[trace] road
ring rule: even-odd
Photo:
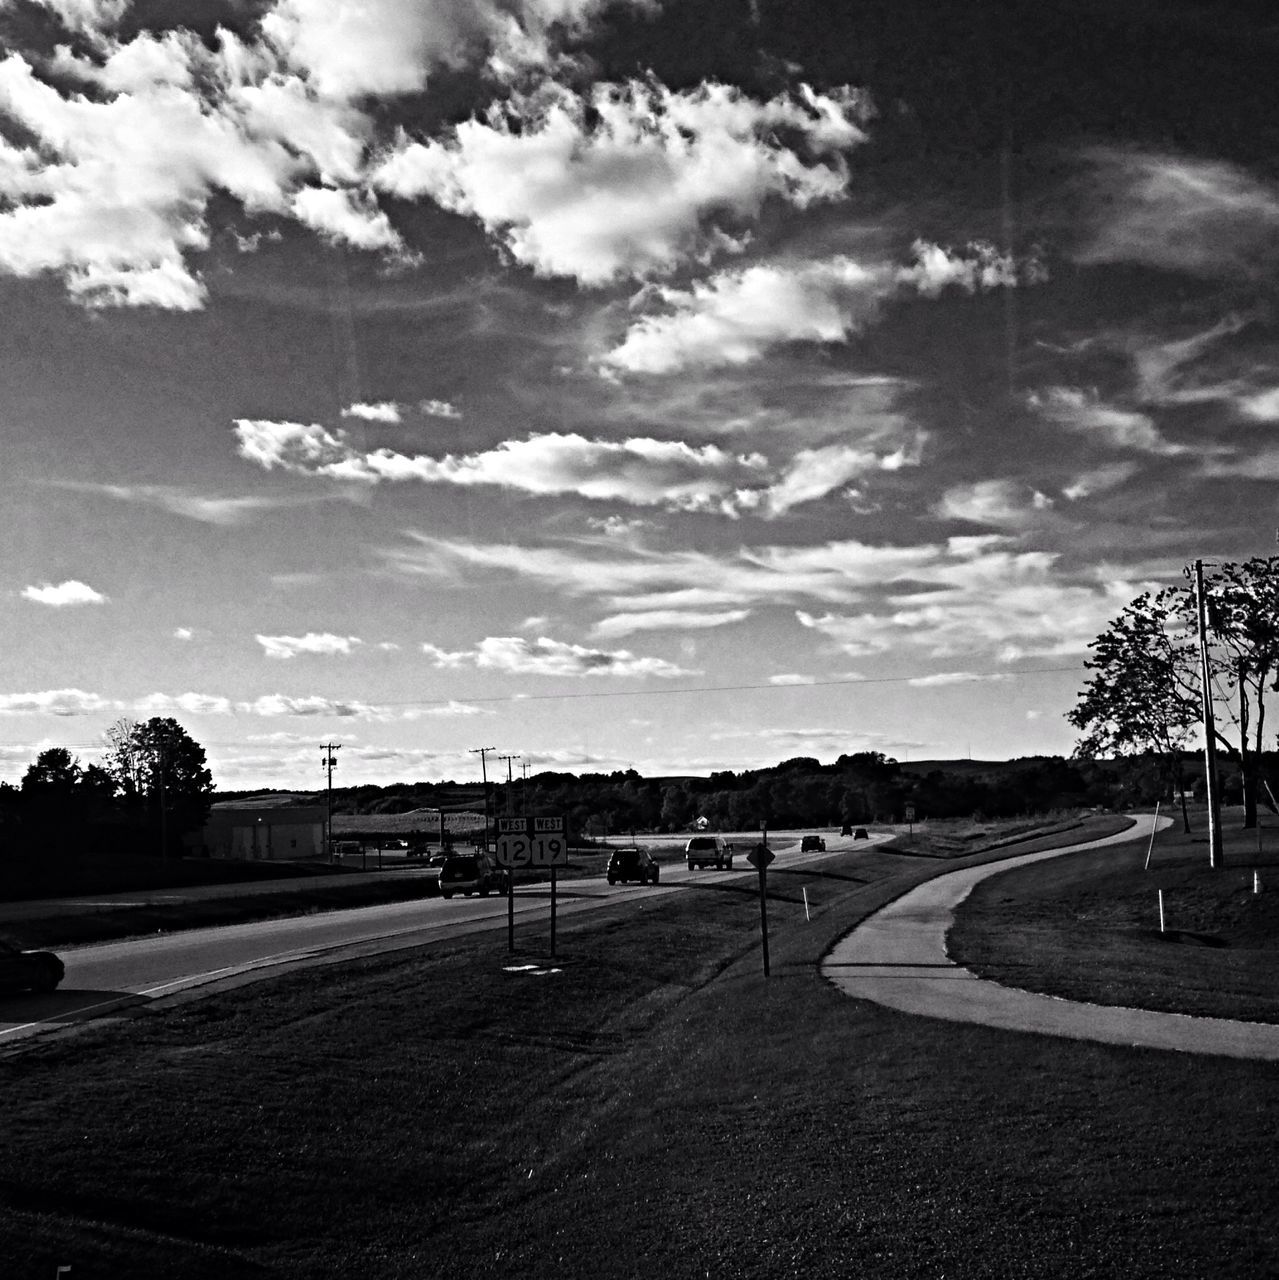
[[[188,931],[62,950],[67,975],[59,991],[49,996],[16,996],[0,999],[0,1046],[63,1026],[127,1012],[138,1005],[183,995],[203,994],[271,976],[305,965],[333,963],[361,956],[425,945],[479,931],[504,928],[508,917],[506,896],[443,899],[433,897],[371,907]],[[744,860],[747,838],[738,837],[734,871],[689,870],[680,862],[664,862],[660,886],[608,885],[604,877],[563,881],[557,888],[557,921],[627,900],[637,901],[688,890],[689,883],[710,884],[754,872]],[[845,850],[866,850],[892,837],[890,833],[877,833],[868,841],[828,837],[828,853],[799,854],[799,837],[770,840],[778,870],[800,866]],[[517,887],[515,898],[517,944],[521,930],[546,928],[550,907],[549,884]]]
[[[1279,1060],[1279,1026],[1082,1003],[1007,987],[979,978],[950,959],[944,941],[957,907],[980,880],[1018,866],[1105,845],[1131,842],[1140,858],[1153,820],[1143,815],[1134,827],[1111,837],[954,871],[922,884],[867,918],[835,946],[822,965],[822,971],[843,993],[911,1014],[1104,1043],[1244,1058]],[[1162,829],[1169,819],[1154,819]]]

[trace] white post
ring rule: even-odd
[[[1160,926],[1160,932],[1162,935],[1165,931],[1165,919],[1164,908],[1163,891],[1161,888],[1158,892],[1158,903]]]
[[[1261,884],[1258,870],[1254,869],[1253,884],[1253,894],[1256,895],[1260,894],[1261,890]]]
[[[1153,847],[1153,843],[1157,829],[1157,824],[1160,802],[1157,798],[1156,807],[1148,849],[1143,870],[1148,870],[1150,860]]]
[[[809,912],[809,905],[807,897],[806,885],[802,889],[805,908],[806,922],[811,922],[811,918]]]

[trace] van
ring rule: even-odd
[[[732,869],[733,861],[733,846],[727,843],[718,835],[704,835],[691,838],[686,844],[685,853],[688,870],[712,865],[719,869]]]

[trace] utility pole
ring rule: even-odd
[[[469,749],[469,754],[479,754],[481,758],[483,789],[484,819],[484,835],[483,840],[485,853],[489,849],[489,826],[490,810],[486,768],[486,754],[497,750],[493,746]]]
[[[520,758],[519,753],[512,755],[500,755],[496,758],[507,761],[508,767],[508,789],[506,797],[506,811],[509,816],[513,814],[514,804],[513,782],[512,771],[512,761]]]
[[[340,749],[341,744],[330,742],[321,745],[322,755],[322,767],[326,770],[327,778],[326,818],[325,827],[325,846],[326,856],[331,860],[333,856],[333,846],[331,826],[332,820],[332,772],[337,764],[335,752]]]
[[[159,774],[160,834],[162,860],[168,858],[166,797],[166,782],[165,778],[166,764],[166,744],[162,736],[158,744]]]
[[[523,760],[521,764],[523,777],[521,795],[522,816],[527,817],[527,784],[528,764],[527,760]]]
[[[1223,865],[1223,849],[1216,755],[1215,731],[1207,634],[1207,609],[1202,560],[1195,560],[1194,565],[1201,675],[1201,696],[1204,731],[1205,776],[1209,829],[1210,867],[1219,870]]]

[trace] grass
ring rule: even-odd
[[[876,849],[770,878],[771,979],[760,976],[758,903],[752,882],[708,884],[602,912],[560,932],[560,959],[549,963],[543,938],[523,934],[516,962],[536,967],[511,973],[500,936],[306,971],[37,1046],[0,1063],[7,1115],[0,1152],[0,1253],[13,1280],[72,1265],[72,1276],[277,1277],[694,1277],[739,1278],[1163,1276],[1253,1277],[1279,1272],[1279,1235],[1271,1188],[1279,1121],[1279,1072],[1269,1066],[1069,1042],[910,1018],[841,996],[816,973],[821,954],[857,919],[935,871],[937,865]]]
[[[1179,823],[1161,833],[1154,842],[1149,870],[1143,870],[1147,842],[1110,848],[1001,873],[978,886],[962,906],[947,941],[951,956],[977,973],[1007,984],[1076,1000],[1275,1023],[1279,1021],[1279,823],[1263,827],[1264,853],[1257,855],[1257,833],[1241,831],[1239,812],[1226,812],[1224,869],[1209,868],[1204,816],[1198,813],[1191,835],[1183,834]],[[1158,891],[1163,890],[1167,932],[1159,932]],[[1253,894],[1253,869],[1257,869],[1264,891]]]

